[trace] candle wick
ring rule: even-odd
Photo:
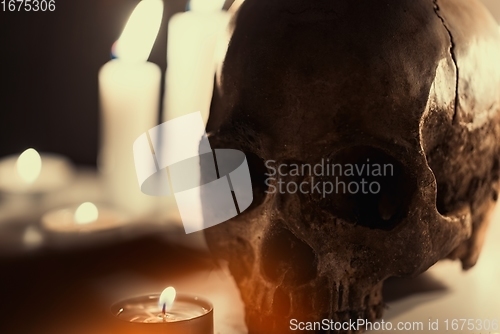
[[[163,307],[161,308],[161,312],[163,315],[163,322],[166,322],[167,320],[167,304],[163,304]]]

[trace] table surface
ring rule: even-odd
[[[391,281],[386,283],[384,292],[388,306],[383,319],[389,321],[395,326],[400,322],[421,322],[427,326],[430,318],[432,322],[439,321],[439,333],[445,333],[445,322],[448,318],[449,324],[456,318],[460,321],[460,329],[454,330],[449,329],[448,333],[463,334],[473,333],[466,328],[461,329],[462,323],[459,319],[470,319],[484,323],[485,320],[496,320],[500,326],[500,206],[497,205],[481,256],[476,266],[468,271],[463,273],[460,262],[444,261],[438,263],[421,276],[411,280],[403,280]],[[488,331],[474,331],[474,333],[500,333],[500,329]],[[371,331],[380,334],[387,333],[390,331]]]

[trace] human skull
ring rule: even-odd
[[[477,0],[373,0],[364,2],[345,0],[247,0],[238,11],[208,129],[212,148],[236,148],[246,153],[254,190],[254,201],[251,207],[232,220],[206,230],[207,243],[215,255],[227,260],[244,302],[249,333],[285,333],[290,331],[290,320],[307,321],[365,319],[372,321],[382,316],[384,305],[381,293],[382,283],[389,277],[416,276],[443,258],[460,259],[465,270],[476,264],[489,218],[488,213],[497,199],[500,149],[500,38],[496,23]],[[380,190],[366,193],[336,190],[328,194],[309,191],[278,191],[279,184],[319,184],[323,186],[340,182],[361,184],[363,180],[381,185]],[[358,173],[299,173],[296,168],[316,164],[344,166],[393,166],[390,174]],[[350,333],[358,331],[332,329],[331,333]]]

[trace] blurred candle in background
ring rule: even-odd
[[[60,189],[69,183],[73,175],[73,168],[70,162],[63,156],[52,154],[44,154],[40,155],[35,149],[31,148],[26,150],[18,156],[10,156],[0,160],[0,192],[8,194],[43,194]]]
[[[98,207],[93,203],[89,202],[85,202],[76,207],[68,207],[51,211],[45,214],[42,218],[42,227],[47,231],[53,233],[58,233],[67,236],[74,234],[81,237],[83,233],[87,233],[103,231],[119,228],[128,224],[127,216],[120,212],[103,206]]]
[[[157,125],[160,98],[161,72],[158,66],[147,61],[158,34],[163,14],[163,0],[144,0],[137,5],[114,49],[116,58],[103,66],[99,73],[99,88],[101,111],[101,144],[99,156],[99,168],[104,180],[109,199],[112,204],[137,216],[146,216],[154,210],[156,200],[142,193],[136,179],[133,155],[133,142],[144,132]]]
[[[58,248],[64,248],[91,247],[98,244],[106,244],[127,236],[126,229],[131,224],[130,217],[123,213],[112,208],[100,205],[98,206],[91,202],[85,202],[77,206],[73,205],[52,210],[44,214],[41,219],[41,228],[48,246]]]
[[[229,14],[222,10],[225,0],[190,0],[188,5],[189,11],[174,15],[169,22],[168,31],[166,80],[162,118],[164,122],[188,114],[199,111],[205,125],[207,124],[213,92],[213,88],[216,70],[216,61],[215,57],[217,41],[223,31],[229,24]],[[163,219],[181,226],[181,217],[174,197],[167,197],[163,199],[162,206]]]
[[[216,68],[215,55],[217,40],[221,33],[228,25],[230,16],[227,12],[222,10],[225,0],[191,0],[189,4],[190,11],[174,15],[169,22],[167,56],[166,88],[163,115],[163,120],[167,121],[186,114],[200,111],[206,125],[208,120]]]

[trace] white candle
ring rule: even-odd
[[[42,218],[42,225],[44,229],[52,233],[62,234],[67,236],[72,234],[77,235],[84,233],[88,233],[104,231],[118,228],[127,224],[127,218],[124,214],[109,208],[101,206],[97,207],[94,203],[86,202],[77,207],[70,207],[51,211],[45,214]]]
[[[32,194],[49,192],[60,188],[69,183],[73,175],[73,169],[69,160],[61,156],[53,154],[44,154],[40,155],[36,150],[31,148],[25,151],[20,156],[10,156],[5,158],[0,161],[0,192],[15,194]]]
[[[116,45],[116,51],[117,59],[110,61],[102,67],[99,73],[99,86],[101,109],[101,147],[99,159],[99,167],[104,179],[111,202],[118,207],[125,209],[139,216],[146,215],[153,210],[156,202],[153,198],[142,193],[136,180],[133,153],[133,143],[137,137],[157,124],[160,95],[161,72],[158,66],[147,61],[159,30],[163,13],[163,2],[159,0],[143,0],[136,8]]]
[[[201,112],[205,124],[207,123],[213,91],[213,87],[216,68],[215,53],[217,40],[221,33],[228,25],[230,15],[226,12],[221,10],[224,4],[224,0],[190,0],[190,7],[191,11],[174,15],[169,23],[169,28],[167,52],[167,62],[166,87],[163,116],[163,120],[167,121],[180,116],[199,111]]]

